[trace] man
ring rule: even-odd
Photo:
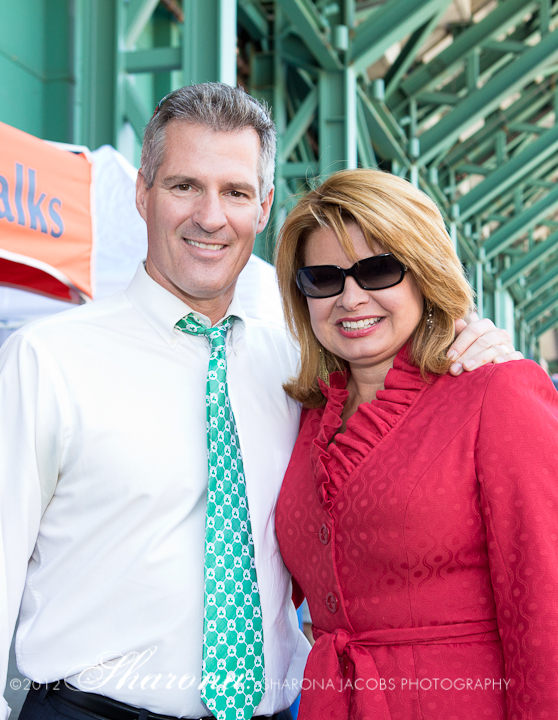
[[[276,547],[273,523],[274,503],[297,430],[298,408],[282,393],[282,382],[293,373],[297,354],[277,324],[246,317],[234,296],[236,279],[251,253],[255,235],[266,226],[273,198],[274,126],[265,109],[242,91],[218,84],[204,84],[175,91],[161,102],[146,130],[136,203],[148,229],[148,256],[127,290],[118,296],[28,325],[10,339],[0,353],[0,431],[3,443],[0,461],[1,559],[3,674],[11,635],[22,596],[16,648],[20,670],[33,681],[21,718],[98,717],[127,720],[152,716],[242,718],[272,715],[286,709],[297,695],[307,651],[290,598],[290,582]],[[242,456],[231,463],[244,478],[249,517],[241,521],[247,566],[257,577],[254,605],[248,623],[262,622],[239,652],[230,646],[220,653],[238,659],[239,692],[244,693],[245,657],[266,681],[262,692],[250,691],[252,702],[235,710],[228,666],[208,640],[211,621],[207,614],[208,582],[217,572],[206,564],[215,547],[205,534],[216,520],[209,517],[209,496],[218,511],[230,498],[214,503],[211,437],[205,435],[213,393],[206,394],[206,379],[227,368],[220,387],[233,411]],[[484,336],[470,354],[471,365],[497,357],[502,334],[481,323]],[[227,596],[222,604],[233,607],[228,626],[244,642],[246,633],[234,624],[245,611]],[[228,325],[226,360],[206,341]],[[469,327],[458,338],[456,363],[477,332]],[[225,681],[208,671],[211,656],[224,663]],[[215,460],[230,463],[230,440]],[[263,653],[256,650],[263,631]]]

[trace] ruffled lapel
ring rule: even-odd
[[[329,508],[346,479],[380,441],[397,425],[436,376],[430,376],[426,382],[422,377],[419,369],[410,363],[407,345],[396,356],[393,366],[386,375],[384,387],[371,402],[361,404],[348,421],[344,432],[338,432],[342,424],[342,412],[348,393],[347,388],[348,372],[338,372],[330,374],[330,387],[320,381],[320,387],[327,401],[323,411],[319,428],[312,447],[312,460],[320,496],[324,504]]]

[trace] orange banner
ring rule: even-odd
[[[91,260],[93,238],[91,204],[91,164],[85,155],[62,150],[42,140],[0,122],[0,284],[22,288],[72,302],[84,302],[85,296],[92,297]]]

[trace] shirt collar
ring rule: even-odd
[[[149,276],[145,269],[144,263],[141,263],[126,291],[127,297],[142,313],[156,330],[171,344],[175,344],[182,333],[175,328],[176,322],[190,313],[194,313],[201,322],[209,327],[211,322],[208,317],[194,310],[186,303],[163,287]],[[238,298],[235,294],[223,318],[233,315],[242,322],[235,322],[232,327],[233,345],[242,336],[246,319],[246,314]]]

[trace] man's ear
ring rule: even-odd
[[[259,219],[258,224],[256,231],[258,233],[262,232],[268,222],[273,201],[274,193],[274,187],[272,187],[267,195],[261,203],[262,213]]]
[[[137,175],[136,184],[136,206],[141,217],[146,221],[146,205],[147,195],[148,189],[146,183],[145,178],[140,168]]]

